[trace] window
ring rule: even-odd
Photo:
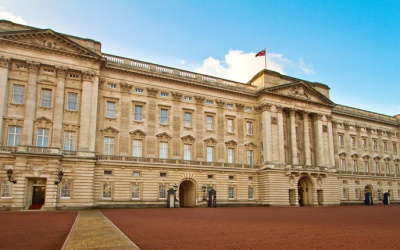
[[[234,180],[235,179],[234,176],[230,175],[228,178],[230,179],[228,180]]]
[[[1,197],[4,198],[11,198],[13,195],[13,189],[12,182],[7,181],[9,180],[3,180],[5,181],[1,181]]]
[[[206,151],[206,158],[207,162],[213,162],[214,160],[214,147],[212,146],[207,146]]]
[[[105,138],[104,136],[104,154],[107,155],[114,155],[114,137],[110,137],[106,136]]]
[[[377,142],[374,138],[373,143],[373,150],[377,151]]]
[[[166,178],[167,177],[167,173],[165,172],[160,172],[160,177],[162,178]]]
[[[354,172],[358,172],[358,167],[357,160],[353,160],[353,166]]]
[[[355,190],[355,198],[358,199],[359,199],[359,190],[357,187]]]
[[[385,163],[385,166],[386,174],[390,174],[390,168],[389,163]]]
[[[168,124],[168,109],[161,109],[160,119],[160,123],[163,124]]]
[[[249,176],[248,179],[250,181],[254,180],[253,179],[253,176]]]
[[[43,89],[41,90],[40,105],[42,107],[51,107],[52,97],[52,90],[48,89]]]
[[[351,139],[351,147],[354,148],[356,147],[356,138],[352,136],[350,139]]]
[[[214,130],[214,127],[213,116],[207,115],[206,118],[206,129],[209,130]]]
[[[13,85],[13,90],[12,103],[17,104],[23,104],[24,100],[24,91],[25,87],[22,85]]]
[[[244,110],[248,111],[252,111],[252,108],[250,107],[246,107],[246,109]]]
[[[37,141],[36,146],[41,147],[48,147],[49,145],[49,129],[47,129],[39,128],[37,131]]]
[[[364,138],[362,140],[362,146],[365,151],[367,148],[367,140],[368,139]]]
[[[346,168],[345,159],[340,159],[340,163],[342,171],[346,171]]]
[[[131,188],[131,198],[134,199],[139,199],[140,197],[140,186],[137,184],[133,184]]]
[[[206,100],[206,104],[211,105],[213,104],[213,101],[211,100]]]
[[[343,199],[347,199],[347,192],[346,188],[343,188]]]
[[[159,158],[167,159],[168,157],[168,142],[160,142],[159,145]]]
[[[230,133],[234,133],[234,120],[229,118],[228,120],[227,118],[227,132]]]
[[[103,174],[104,172],[104,175],[112,175],[112,170],[104,170]]]
[[[184,126],[188,127],[192,127],[192,113],[188,112],[185,112],[184,115]]]
[[[397,154],[397,143],[395,142],[393,142],[393,150],[394,154]]]
[[[142,157],[142,140],[140,140],[134,139],[133,142],[133,151],[132,156],[135,157]]]
[[[234,163],[234,149],[232,148],[228,148],[228,152],[227,150],[228,156],[228,163]]]
[[[67,181],[66,181],[62,183],[60,189],[60,198],[71,198],[71,182]]]
[[[369,172],[369,165],[368,161],[364,161],[365,171],[365,172]]]
[[[248,199],[253,199],[254,197],[254,188],[252,187],[248,187]]]
[[[339,141],[339,146],[342,147],[344,146],[343,135],[339,135],[338,137]]]
[[[107,86],[109,87],[107,88],[116,89],[117,85],[116,87],[116,84],[108,84]]]
[[[252,150],[247,150],[247,164],[248,164],[252,165],[253,163],[253,159],[254,151]]]
[[[134,171],[133,174],[134,177],[140,177],[140,172],[136,171]]]
[[[76,134],[76,132],[64,132],[64,150],[71,150],[71,151],[75,150]]]
[[[234,187],[228,187],[228,199],[234,199],[235,197]]]
[[[159,199],[165,199],[166,197],[166,187],[163,185],[159,185]]]
[[[184,100],[189,101],[193,100],[192,99],[192,97],[186,96],[184,96]]]
[[[226,104],[227,108],[233,108],[233,104],[227,104],[227,106]]]
[[[161,92],[160,95],[164,97],[168,97],[169,95],[169,94],[165,92]]]
[[[67,110],[73,111],[77,111],[77,103],[78,99],[77,99],[78,94],[76,93],[68,93],[67,108]]]
[[[207,175],[208,180],[209,179],[213,179],[215,177],[212,175]]]
[[[16,146],[20,145],[21,129],[21,127],[17,126],[9,126],[8,129],[8,138],[7,145],[10,146],[16,147]]]
[[[143,106],[139,105],[135,105],[134,110],[134,120],[137,121],[142,121],[143,117]]]
[[[380,173],[380,171],[379,162],[375,162],[375,171],[376,173]]]
[[[103,184],[103,188],[102,195],[103,199],[111,199],[112,195],[112,185],[110,184]]]
[[[253,123],[248,121],[246,123],[246,131],[247,135],[253,135]]]
[[[191,160],[192,156],[192,145],[188,144],[184,144],[184,160]]]
[[[387,147],[387,143],[385,140],[383,143],[383,151],[385,152],[389,151],[387,150],[388,148]]]
[[[135,92],[139,93],[143,93],[144,92],[143,89],[139,88],[135,88]]]
[[[106,117],[109,118],[115,118],[116,104],[117,103],[113,102],[107,101],[106,104]]]

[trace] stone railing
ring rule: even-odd
[[[60,149],[58,148],[47,147],[29,146],[20,146],[17,148],[17,152],[19,153],[23,153],[42,154],[60,154]]]
[[[397,124],[397,119],[391,116],[386,115],[373,112],[359,109],[351,107],[340,105],[336,105],[333,109],[333,113],[342,113],[359,116],[376,120],[389,122],[395,124]]]
[[[13,153],[17,151],[17,147],[7,146],[0,146],[0,152],[11,152]]]
[[[324,172],[328,171],[328,167],[314,166],[306,166],[296,165],[292,165],[290,166],[286,166],[286,169],[289,170],[306,171],[317,171]]]
[[[358,175],[369,176],[386,177],[398,177],[400,176],[395,174],[377,173],[371,172],[367,172],[345,171],[339,171],[340,174],[345,175]]]
[[[215,162],[199,161],[190,160],[172,159],[153,158],[139,157],[124,156],[112,155],[97,155],[97,159],[100,161],[115,161],[138,162],[142,162],[160,164],[170,164],[179,165],[202,166],[211,166],[229,168],[238,168],[255,169],[260,168],[256,165],[243,164],[233,163]]]
[[[226,85],[236,87],[243,89],[255,90],[257,88],[254,86],[245,84],[220,78],[210,76],[182,70],[174,68],[158,65],[136,60],[125,58],[103,53],[103,58],[105,58],[109,64],[121,65],[121,66],[134,68],[140,70],[154,72],[166,75],[169,75],[181,78],[187,78],[206,83]]]

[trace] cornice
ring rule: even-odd
[[[389,119],[394,117],[374,113],[372,112],[366,111],[364,112],[368,113],[366,114],[355,112],[350,111],[352,110],[346,110],[339,108],[343,106],[336,105],[332,110],[332,115],[344,115],[349,117],[362,119],[364,120],[377,122],[386,124],[390,125],[394,125],[396,126],[400,125],[398,121],[396,120],[389,120]],[[388,119],[384,119],[379,117],[375,117],[367,114],[375,114],[376,115],[387,117]]]

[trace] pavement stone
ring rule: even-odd
[[[70,250],[93,249],[120,249],[135,250],[140,248],[135,244],[98,210],[91,210],[87,211],[80,211],[72,228],[61,250]]]

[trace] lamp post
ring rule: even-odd
[[[204,183],[202,187],[203,191],[203,201],[207,200],[205,198],[206,186]]]
[[[54,182],[55,185],[58,185],[62,180],[64,172],[62,171],[58,171],[57,174],[57,181]]]
[[[12,183],[16,184],[18,182],[15,180],[11,180],[13,174],[13,170],[12,169],[8,169],[7,172],[8,181],[12,182]]]
[[[173,187],[173,190],[176,191],[177,191],[178,185],[175,183]]]

